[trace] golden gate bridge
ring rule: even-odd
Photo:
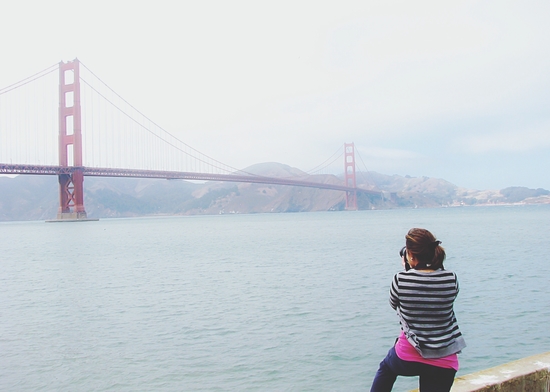
[[[82,63],[76,59],[68,62],[60,62],[16,83],[0,89],[0,174],[11,175],[56,175],[59,181],[59,205],[57,220],[87,220],[87,215],[84,204],[84,176],[125,177],[237,182],[295,186],[342,191],[346,194],[346,210],[357,210],[357,192],[380,195],[379,191],[357,187],[356,174],[355,148],[353,143],[344,143],[344,181],[340,184],[316,182],[309,178],[291,177],[270,177],[253,174],[227,165],[200,152],[165,130],[121,97]],[[332,163],[329,159],[314,169],[316,174]],[[57,103],[52,99],[52,95],[57,97]]]

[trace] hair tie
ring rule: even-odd
[[[437,240],[433,242],[432,241],[432,246],[435,248],[441,244],[441,241]]]

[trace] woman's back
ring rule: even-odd
[[[453,309],[453,304],[459,290],[458,282],[456,276],[453,272],[440,269],[433,271],[421,271],[412,269],[408,271],[399,272],[395,275],[390,290],[390,305],[397,310],[400,317],[402,329],[409,342],[426,358],[437,358],[460,351],[465,345],[460,332]]]

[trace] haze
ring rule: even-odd
[[[467,188],[498,189],[514,185],[550,189],[550,180],[547,172],[550,162],[550,3],[546,1],[379,2],[367,1],[188,2],[72,1],[24,1],[5,4],[0,17],[0,29],[3,39],[0,67],[0,87],[7,86],[53,64],[77,58],[146,115],[196,149],[234,167],[242,168],[260,162],[281,162],[307,171],[325,160],[346,142],[352,142],[369,170],[387,174],[438,177]]]

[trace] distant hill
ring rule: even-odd
[[[345,206],[345,196],[344,192],[300,187],[243,183],[226,183],[218,182],[196,183],[180,180],[168,180],[85,177],[85,206],[89,217],[98,218],[143,216],[152,215],[186,215],[209,214],[288,212],[344,210]],[[357,187],[382,191],[382,196],[358,194],[358,209],[418,208],[465,205],[550,203],[550,191],[542,189],[532,189],[521,187],[511,187],[496,191],[480,191],[461,188],[442,179],[424,177],[392,176],[371,172],[357,172]],[[33,220],[45,220],[55,218],[58,206],[58,187],[57,178],[53,176],[18,176],[14,178],[0,177],[0,221]],[[297,178],[326,183],[343,184],[343,177],[331,175],[319,175],[311,176],[295,168],[280,163],[262,163],[246,168],[246,172],[264,176]]]

